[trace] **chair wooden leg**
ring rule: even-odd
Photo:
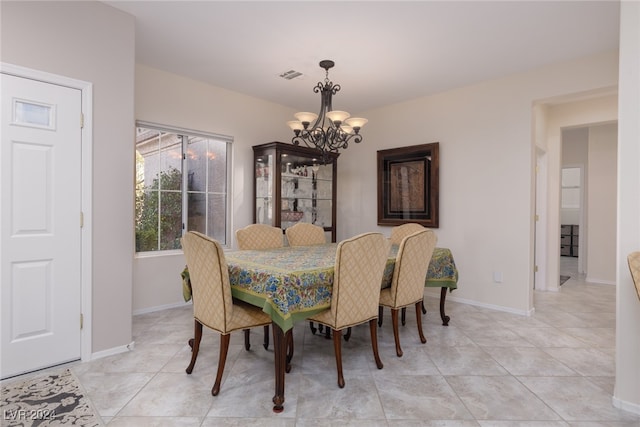
[[[406,323],[406,307],[402,307],[401,312],[401,322],[404,327]]]
[[[216,379],[214,385],[212,389],[212,395],[217,396],[220,390],[220,386],[223,374],[227,356],[230,340],[230,334],[222,335],[221,333],[220,340],[219,358]]]
[[[427,311],[424,304],[424,300],[421,302],[422,306],[422,314],[426,314],[427,312]]]
[[[383,364],[379,356],[378,347],[377,336],[376,319],[371,319],[369,322],[371,337],[372,346],[376,363],[377,369],[383,369]]]
[[[342,389],[345,385],[345,383],[343,375],[342,358],[341,354],[341,350],[342,330],[333,330],[333,335],[334,351],[335,355],[338,381],[338,386]]]
[[[350,327],[347,328],[347,332],[344,336],[344,340],[346,341],[349,341],[351,334],[352,328]]]
[[[250,329],[245,329],[243,330],[244,334],[244,338],[245,350],[248,351],[250,350]]]
[[[383,322],[383,306],[379,306],[378,315],[378,326],[381,327]]]
[[[188,341],[192,348],[192,355],[190,363],[186,370],[186,374],[191,374],[195,365],[199,350],[199,346],[201,341],[203,328],[202,324],[196,320],[194,320],[194,338]]]
[[[286,361],[285,372],[288,373],[291,371],[291,361],[293,357],[294,351],[293,332],[293,328],[287,331],[285,336],[287,349]]]
[[[312,333],[314,335],[316,334],[317,328],[315,327],[313,322],[309,322],[309,326]]]
[[[270,326],[266,325],[264,327],[264,341],[263,345],[266,351],[268,349],[269,345],[269,327]]]
[[[399,333],[398,316],[398,312],[399,310],[394,308],[391,311],[393,331],[397,356],[402,358],[403,352],[400,345]]]
[[[421,312],[421,306],[422,302],[417,302],[415,305],[418,330],[421,342],[424,344],[427,341],[423,333],[422,323]]]

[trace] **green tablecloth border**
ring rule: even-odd
[[[232,285],[232,296],[238,299],[258,307],[262,307],[263,311],[268,314],[277,325],[285,332],[293,328],[294,324],[304,320],[330,307],[330,304],[322,306],[306,309],[290,314],[285,315],[279,310],[278,310],[276,305],[266,298],[258,294],[238,289]]]
[[[448,279],[427,279],[425,283],[425,287],[438,287],[440,288],[445,287],[449,288],[450,292],[457,288],[457,282],[456,280]]]

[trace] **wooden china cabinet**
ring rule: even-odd
[[[328,154],[326,163],[322,163],[322,154],[315,149],[279,142],[272,142],[254,146],[254,223],[262,223],[280,227],[284,230],[298,222],[307,222],[323,227],[328,241],[336,242],[336,193],[337,159],[339,154]]]

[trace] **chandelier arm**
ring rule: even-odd
[[[300,134],[293,137],[292,141],[295,145],[299,145],[300,141],[310,148],[315,148],[323,151],[325,150],[326,132],[321,128],[316,127],[301,131]]]

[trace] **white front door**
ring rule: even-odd
[[[71,88],[5,74],[1,74],[1,109],[2,113],[0,163],[1,204],[0,209],[1,343],[0,376],[3,378],[69,361],[80,359],[81,353],[81,143],[81,90]]]

